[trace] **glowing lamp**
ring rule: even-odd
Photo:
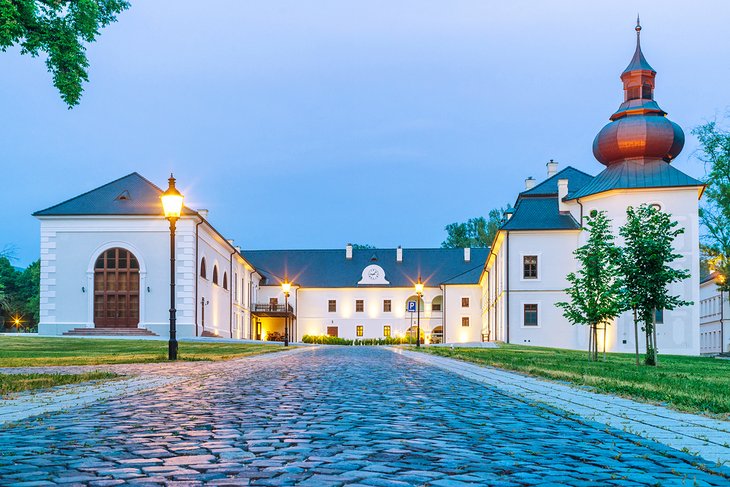
[[[180,217],[182,210],[184,197],[177,189],[175,186],[175,178],[171,175],[168,181],[169,181],[169,185],[166,191],[160,197],[162,202],[165,218],[170,219],[176,219]]]
[[[284,294],[288,296],[290,293],[291,287],[291,283],[287,281],[286,281],[281,284],[282,290],[284,293]]]
[[[424,288],[424,284],[422,282],[420,276],[418,280],[418,281],[415,285],[415,287],[416,293],[419,297],[423,295]]]

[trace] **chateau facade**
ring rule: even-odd
[[[595,158],[606,167],[595,176],[549,161],[544,181],[529,178],[489,249],[366,249],[347,247],[334,250],[241,250],[212,227],[205,210],[185,209],[178,224],[176,275],[177,330],[180,337],[209,335],[245,339],[279,338],[288,322],[290,337],[298,341],[305,335],[334,335],[347,338],[377,338],[408,335],[420,320],[424,341],[455,343],[498,341],[520,344],[580,349],[587,349],[588,329],[570,325],[554,303],[566,300],[567,274],[578,269],[573,253],[587,239],[581,223],[592,210],[604,210],[612,220],[615,233],[625,223],[627,207],[650,203],[671,214],[685,231],[674,244],[681,257],[674,265],[690,270],[691,277],[670,289],[695,305],[657,312],[659,350],[663,353],[700,354],[699,202],[704,185],[670,165],[685,144],[681,127],[670,121],[654,99],[656,71],[647,63],[639,44],[641,27],[637,25],[637,50],[621,77],[625,99],[592,144]],[[169,279],[169,230],[161,212],[159,188],[135,172],[68,201],[34,214],[41,221],[41,334],[125,332],[166,336],[168,327]],[[602,331],[607,351],[632,352],[635,346],[632,317],[626,312]],[[423,299],[416,298],[413,286],[420,278],[424,285]],[[284,296],[281,283],[291,282],[290,296]]]

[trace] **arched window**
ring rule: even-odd
[[[219,284],[218,277],[218,270],[217,265],[214,265],[213,271],[213,275],[212,279],[214,284],[217,285]]]
[[[203,257],[201,261],[200,268],[200,277],[207,279],[207,274],[206,261],[204,257]]]
[[[224,272],[223,280],[223,284],[222,285],[224,289],[228,290],[228,281],[227,274],[228,273]]]

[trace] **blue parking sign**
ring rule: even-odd
[[[407,312],[412,312],[410,313],[416,312],[416,301],[408,301],[407,304]]]

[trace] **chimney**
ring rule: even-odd
[[[569,212],[569,205],[562,200],[568,195],[568,187],[569,179],[558,179],[558,196],[559,212]]]
[[[557,174],[558,170],[558,163],[550,159],[550,161],[546,164],[547,170],[547,177],[549,178]]]
[[[240,246],[236,246],[234,247],[236,251],[240,254],[241,252],[241,248]]]
[[[525,190],[529,190],[536,186],[536,180],[531,176],[526,179],[525,180]]]
[[[230,245],[233,246],[234,246],[234,239],[229,239],[227,240]]]
[[[469,248],[464,248],[464,261],[468,263],[471,259],[470,260],[471,249]]]
[[[402,246],[398,246],[396,250],[396,260],[399,264],[400,263],[403,261],[403,251]]]
[[[352,244],[348,243],[346,246],[346,258],[347,260],[351,260],[353,256],[353,249]]]
[[[197,211],[203,218],[207,220],[209,211],[208,209],[198,209]]]

